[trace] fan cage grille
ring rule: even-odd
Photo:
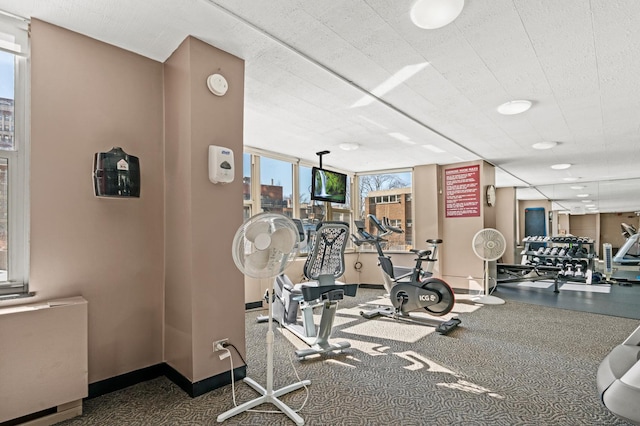
[[[472,245],[475,255],[485,261],[493,261],[499,259],[504,253],[506,249],[506,241],[501,232],[493,228],[486,228],[477,232],[473,238]]]

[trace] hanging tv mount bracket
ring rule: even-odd
[[[329,154],[331,152],[327,150],[323,150],[325,151],[316,152],[316,156],[317,154],[319,157],[319,168],[322,169],[322,159],[323,155]]]

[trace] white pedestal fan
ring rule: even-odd
[[[489,276],[489,269],[488,265],[490,261],[494,261],[500,258],[504,253],[506,249],[506,241],[504,237],[498,230],[491,228],[485,228],[476,233],[472,241],[472,247],[475,254],[484,261],[485,266],[484,271],[484,295],[472,298],[472,300],[479,303],[496,305],[506,303],[503,299],[490,295]]]
[[[296,226],[293,221],[284,215],[272,213],[260,213],[246,220],[236,233],[233,242],[232,252],[234,261],[240,271],[253,278],[272,278],[280,274],[296,257],[298,250],[299,234]],[[266,337],[267,363],[267,379],[266,388],[248,377],[242,381],[258,392],[261,396],[231,409],[219,415],[216,421],[221,422],[231,417],[264,403],[271,403],[286,415],[298,425],[304,425],[304,419],[288,406],[277,398],[281,396],[310,384],[310,380],[305,380],[289,385],[277,390],[273,390],[273,344],[274,340],[272,303],[269,303],[268,329]]]

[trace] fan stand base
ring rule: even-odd
[[[266,389],[251,378],[246,378],[242,380],[256,391],[262,395],[262,396],[242,404],[221,414],[217,418],[217,422],[222,422],[227,419],[264,403],[270,403],[276,406],[281,412],[285,414],[293,421],[300,426],[304,425],[304,419],[300,416],[292,409],[277,398],[281,396],[298,389],[302,388],[311,384],[310,380],[304,380],[284,387],[269,393]]]
[[[483,304],[492,305],[498,305],[505,304],[505,300],[502,299],[498,297],[490,295],[481,295],[483,296],[478,296],[471,299],[472,301]]]

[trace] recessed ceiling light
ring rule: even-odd
[[[497,107],[497,111],[501,114],[506,115],[513,115],[522,113],[530,109],[532,102],[528,100],[514,100],[505,103]]]
[[[342,150],[349,151],[357,150],[358,149],[360,145],[356,143],[341,143],[339,146]]]
[[[576,196],[581,198],[585,198],[589,196],[591,194],[577,194]]]
[[[575,177],[567,177],[563,178],[564,181],[569,182],[574,182],[580,179],[581,178]]]
[[[562,170],[567,169],[571,167],[571,164],[567,163],[563,163],[559,164],[555,164],[551,166],[550,167],[555,170]]]
[[[443,27],[452,22],[459,16],[464,6],[464,0],[418,0],[413,5],[410,12],[410,17],[413,23],[417,26],[424,29],[435,29]]]
[[[590,208],[597,207],[593,204],[586,204],[585,207]]]
[[[580,200],[584,203],[590,203],[594,200],[586,199],[584,200]]]
[[[544,142],[539,142],[532,145],[532,148],[539,150],[544,150],[554,148],[558,143],[554,141],[542,141]]]
[[[388,133],[388,135],[395,139],[402,141],[407,141],[411,139],[407,136],[401,133],[397,132],[390,132],[392,133]]]
[[[365,121],[369,122],[369,123],[374,125],[384,130],[388,130],[386,129],[388,128],[362,115],[358,115],[358,117]]]
[[[434,145],[428,144],[427,145],[423,145],[423,147],[435,153],[445,153],[446,151]]]
[[[374,96],[367,94],[353,104],[351,108],[366,106],[374,102],[376,99],[381,97],[409,79],[417,73],[429,65],[428,61],[420,63],[405,66],[371,91]]]
[[[593,211],[597,210],[597,208],[595,207],[591,207],[587,209]]]
[[[571,186],[570,189],[577,190],[584,189],[585,187],[586,186],[578,185],[574,185],[576,186]]]

